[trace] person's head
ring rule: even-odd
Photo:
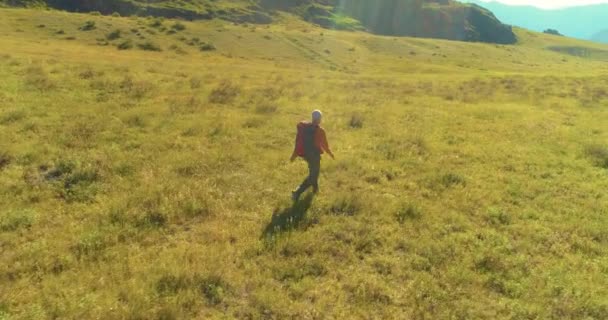
[[[319,110],[314,110],[312,113],[312,123],[316,125],[318,125],[321,123],[323,115],[321,111]]]

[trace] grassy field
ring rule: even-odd
[[[380,37],[358,32],[342,32],[319,29],[287,16],[271,26],[237,25],[219,21],[193,23],[141,18],[106,17],[47,11],[0,9],[0,319],[595,319],[608,319],[608,131],[607,47],[518,29],[520,43],[514,47],[423,39]],[[338,160],[323,159],[320,195],[291,206],[290,192],[306,174],[304,162],[289,163],[296,123],[306,118],[314,107],[325,111],[325,129]]]

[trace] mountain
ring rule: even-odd
[[[608,29],[604,30],[603,30],[593,35],[591,39],[592,40],[596,42],[604,43],[608,43]]]
[[[384,35],[435,38],[474,42],[484,42],[506,44],[514,44],[517,40],[510,26],[503,24],[488,10],[478,6],[451,0],[382,0],[375,1],[357,0],[245,0],[225,1],[203,0],[179,1],[160,0],[154,1],[132,0],[85,0],[81,1],[65,0],[0,0],[6,4],[14,6],[44,6],[74,12],[85,12],[98,11],[103,14],[110,14],[116,12],[122,15],[132,15],[157,16],[174,18],[178,17],[190,20],[219,18],[236,22],[263,23],[271,23],[276,13],[281,11],[292,13],[307,21],[320,25],[326,28],[354,30],[363,29],[375,34]]]
[[[487,2],[479,0],[468,0],[467,2],[477,4],[492,11],[498,19],[506,23],[540,32],[549,28],[558,30],[562,34],[571,37],[582,39],[592,39],[593,35],[601,30],[608,29],[608,4],[590,5],[548,10],[530,6],[517,6],[507,5],[497,2]]]

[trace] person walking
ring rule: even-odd
[[[318,181],[320,173],[321,154],[327,153],[332,159],[336,159],[328,144],[325,130],[320,126],[323,116],[322,112],[318,110],[314,110],[312,114],[312,122],[302,121],[297,126],[297,132],[294,150],[290,160],[293,162],[296,158],[301,157],[307,162],[309,171],[308,175],[299,187],[292,192],[292,199],[294,202],[298,201],[301,195],[311,187],[316,195],[319,191]]]

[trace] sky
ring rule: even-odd
[[[513,5],[530,5],[546,9],[553,9],[567,7],[595,4],[604,3],[608,3],[608,0],[492,0],[506,4]],[[490,0],[481,0],[486,2],[490,2]]]

